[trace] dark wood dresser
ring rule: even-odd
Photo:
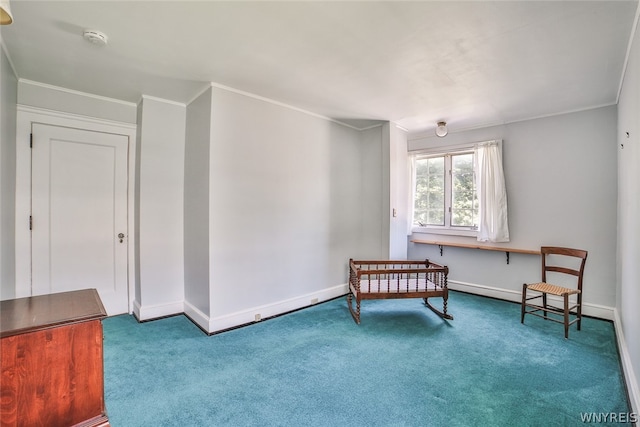
[[[1,366],[0,389],[0,427],[36,426],[59,427],[80,426],[84,427],[109,426],[104,399],[103,342],[102,319],[107,316],[96,289],[83,290],[0,301],[0,362]]]

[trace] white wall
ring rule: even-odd
[[[636,29],[630,52],[628,64],[625,74],[618,107],[618,131],[617,135],[618,169],[618,233],[617,308],[619,313],[618,332],[625,345],[620,345],[629,390],[635,413],[640,412],[640,385],[638,381],[640,377],[640,312],[638,305],[640,298],[640,134],[640,32]]]
[[[507,190],[511,243],[502,246],[526,249],[536,249],[545,244],[581,248],[590,251],[585,271],[584,298],[586,313],[612,319],[616,291],[615,287],[617,198],[616,106],[610,106],[591,110],[458,133],[451,133],[441,140],[434,137],[410,138],[409,149],[414,150],[434,145],[467,143],[495,139],[503,139],[503,161]],[[409,244],[409,258],[427,258],[449,265],[452,288],[458,287],[473,292],[480,292],[507,299],[519,300],[523,282],[539,279],[539,256],[512,254],[507,266],[505,253],[445,247],[441,258],[437,246]],[[445,240],[475,243],[473,238],[431,235],[419,235],[414,233],[414,237],[435,240]]]
[[[211,125],[212,91],[210,87],[196,99],[187,106],[184,178],[184,267],[185,271],[184,286],[185,311],[190,317],[204,328],[208,328],[208,319],[210,311],[209,241],[209,191]]]
[[[359,132],[322,118],[258,98],[213,87],[210,161],[210,247],[211,309],[210,330],[217,330],[254,320],[256,314],[266,317],[345,293],[348,258],[359,256],[361,217],[361,141]]]
[[[183,311],[184,288],[183,244],[184,236],[184,164],[186,109],[184,105],[148,97],[143,97],[139,107],[138,140],[138,160],[136,205],[137,225],[137,269],[139,277],[136,284],[136,295],[134,303],[134,312],[140,320],[150,319]]]
[[[406,142],[402,134],[391,137],[388,125],[363,132],[336,123],[326,118],[256,96],[213,85],[187,106],[184,215],[185,259],[185,312],[204,329],[214,332],[285,312],[345,294],[348,258],[380,256],[389,250],[389,148],[391,139],[406,151]]]
[[[17,80],[2,45],[0,49],[0,300],[15,298],[15,196],[16,174],[16,115],[17,93]]]
[[[391,122],[388,126],[390,136],[389,185],[390,212],[389,229],[389,259],[407,259],[407,242],[409,194],[408,170],[407,139],[407,133],[392,123]]]
[[[386,257],[389,250],[389,161],[392,136],[380,127],[361,132],[309,113],[246,94],[213,88],[187,106],[146,96],[136,108],[137,138],[131,157],[130,176],[135,185],[131,187],[130,236],[133,245],[130,258],[131,297],[135,314],[142,320],[187,311],[206,329],[213,331],[253,321],[256,313],[266,317],[341,295],[346,291],[347,258]],[[22,82],[34,107],[24,107],[30,117],[43,113],[91,121],[89,116],[58,111],[55,102],[46,99],[55,88]],[[60,110],[80,111],[74,100],[82,95],[61,89]],[[78,100],[79,105],[107,103],[90,109],[92,114],[111,110],[112,101],[88,95],[89,103]],[[22,253],[24,285],[21,296],[28,295],[28,244]],[[28,174],[21,174],[21,200],[28,200]],[[117,108],[128,110],[127,104],[114,103]],[[110,120],[98,117],[104,128]]]
[[[361,217],[360,222],[361,238],[359,250],[359,256],[353,256],[354,259],[390,259],[390,237],[389,231],[390,203],[389,171],[390,163],[390,139],[388,126],[378,126],[361,132],[360,176],[361,182],[360,196],[361,204]]]
[[[381,125],[361,131],[360,138],[362,142],[361,155],[361,189],[362,215],[360,226],[362,238],[359,252],[361,259],[407,259],[407,224],[408,204],[407,133],[392,123],[388,122]]]
[[[22,105],[46,109],[61,112],[109,120],[121,123],[136,124],[136,105],[128,102],[75,91],[28,80],[20,79],[19,84],[19,94],[18,103]]]

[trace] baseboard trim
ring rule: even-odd
[[[203,312],[187,301],[184,301],[184,314],[194,323],[201,329],[208,334],[208,329],[210,321],[210,318]]]
[[[342,284],[333,287],[310,293],[297,297],[269,304],[258,306],[248,309],[220,316],[209,318],[207,330],[210,333],[214,333],[253,323],[306,307],[344,295],[348,292],[348,284]]]
[[[640,414],[640,391],[637,378],[633,366],[631,358],[629,354],[624,333],[622,327],[622,323],[617,309],[614,309],[614,324],[619,352],[628,395],[631,406],[631,411],[636,414]]]
[[[166,304],[161,304],[152,306],[148,305],[144,306],[140,304],[138,300],[134,300],[133,309],[134,314],[139,321],[145,321],[183,313],[184,311],[184,301],[178,301]]]
[[[449,280],[448,283],[449,289],[495,298],[520,303],[521,301],[521,291],[517,291],[465,282]],[[583,315],[613,321],[614,319],[614,308],[590,303],[583,303]],[[561,306],[563,301],[559,298],[550,296],[549,301],[553,304]]]

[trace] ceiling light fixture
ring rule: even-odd
[[[102,46],[106,45],[108,41],[108,37],[103,33],[99,31],[95,30],[84,30],[83,35],[84,39],[96,45]]]
[[[12,23],[13,19],[12,14],[10,8],[9,0],[0,0],[0,25],[7,25]]]
[[[436,136],[441,137],[443,137],[447,135],[448,133],[446,122],[442,121],[441,121],[437,123],[437,127],[435,131]]]

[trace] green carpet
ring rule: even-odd
[[[361,326],[353,323],[344,297],[209,338],[183,315],[140,324],[126,315],[104,319],[105,399],[112,427],[148,426],[583,426],[581,413],[629,413],[612,322],[585,318],[580,333],[572,326],[569,340],[564,339],[562,325],[529,316],[521,325],[520,305],[452,291],[448,307],[455,320],[443,322],[418,299],[363,301]]]

